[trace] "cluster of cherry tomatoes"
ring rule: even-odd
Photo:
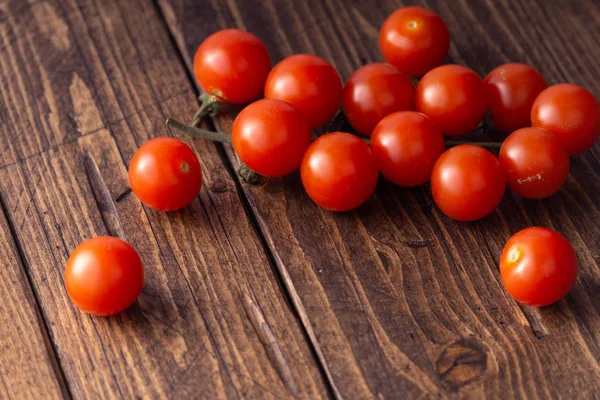
[[[432,197],[442,212],[459,221],[472,221],[490,214],[500,203],[507,185],[520,196],[532,199],[546,198],[559,190],[569,175],[569,157],[590,149],[600,134],[599,104],[592,93],[577,85],[563,84],[547,87],[546,81],[533,67],[523,64],[506,64],[495,69],[484,79],[471,69],[458,65],[441,65],[449,53],[450,37],[446,23],[433,11],[419,7],[404,7],[391,14],[381,29],[380,46],[387,63],[374,63],[358,68],[343,86],[335,67],[316,55],[300,54],[287,57],[272,68],[269,53],[263,42],[251,33],[235,29],[219,31],[205,39],[198,49],[194,61],[195,76],[205,92],[193,127],[175,121],[173,126],[198,136],[231,144],[243,165],[260,175],[271,178],[284,176],[298,169],[307,194],[318,205],[331,211],[348,211],[363,204],[374,192],[380,172],[386,179],[400,186],[411,187],[431,182]],[[515,235],[506,246],[501,262],[501,276],[509,293],[524,304],[545,305],[561,299],[572,288],[577,272],[576,256],[571,246],[560,234],[544,228],[530,228]],[[161,211],[177,210],[189,204],[199,193],[202,180],[200,164],[192,150],[180,140],[165,137],[149,141],[138,150],[131,161],[129,178],[132,190],[145,205]],[[510,134],[501,145],[498,157],[481,145],[453,143],[449,150],[445,138],[465,135],[481,127],[487,112],[497,128]],[[197,128],[199,120],[206,114],[216,114],[221,103],[248,104],[235,119],[230,137]],[[351,126],[359,133],[329,132],[312,140],[313,131],[331,120],[341,106]],[[67,288],[73,300],[85,310],[102,314],[72,294],[74,279],[67,274]],[[78,272],[76,260],[68,265]],[[85,274],[72,274],[86,280]],[[265,99],[253,101],[263,94]],[[111,303],[111,312],[118,308]]]

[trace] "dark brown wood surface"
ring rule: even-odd
[[[572,160],[572,175],[560,193],[544,201],[524,201],[508,192],[499,210],[481,221],[466,224],[450,220],[435,208],[428,187],[404,190],[382,180],[372,200],[354,212],[337,214],[318,209],[304,193],[297,174],[249,187],[231,173],[237,164],[229,148],[181,136],[164,128],[164,118],[169,115],[188,121],[195,111],[197,90],[190,74],[194,49],[210,33],[225,27],[242,27],[263,38],[275,62],[292,53],[311,52],[329,59],[345,80],[357,66],[382,59],[377,44],[378,29],[389,12],[404,4],[400,1],[324,0],[0,0],[0,277],[4,303],[0,306],[0,399],[9,398],[361,398],[600,398],[600,146]],[[452,0],[414,1],[434,9],[447,21],[453,38],[449,61],[467,65],[484,75],[496,65],[510,61],[524,61],[537,67],[550,83],[575,82],[600,95],[600,7],[595,0]],[[122,237],[139,250],[146,266],[146,284],[138,302],[124,314],[111,318],[94,318],[80,312],[69,302],[61,276],[69,254],[82,240],[102,233]],[[503,291],[498,272],[498,258],[509,235],[530,225],[550,226],[564,234],[574,245],[580,261],[579,281],[565,300],[540,310],[520,306]],[[165,214],[146,209],[129,190],[126,173],[133,152],[149,138],[168,134],[180,137],[194,147],[202,164],[204,183],[198,200],[181,212]],[[229,108],[215,124],[228,133],[237,108]]]
[[[24,271],[17,248],[14,243],[10,227],[3,208],[0,212],[0,262],[0,286],[3,297],[0,309],[0,317],[2,321],[0,325],[0,379],[3,383],[0,387],[0,398],[10,398],[27,397],[31,398],[58,397],[64,388],[60,378],[55,372],[56,360],[54,353],[47,337],[46,330],[27,276]]]

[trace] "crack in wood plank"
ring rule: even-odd
[[[289,364],[276,336],[267,322],[261,309],[252,299],[248,293],[242,291],[241,296],[241,301],[253,325],[265,347],[270,358],[277,370],[281,378],[288,388],[290,392],[294,397],[298,397],[298,390],[297,385],[293,377]]]
[[[101,214],[106,229],[110,235],[120,238],[122,240],[127,241],[127,239],[112,197],[102,177],[97,164],[91,154],[85,149],[84,154],[83,161],[86,174],[93,192],[97,207]]]

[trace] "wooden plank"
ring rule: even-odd
[[[244,186],[244,192],[269,245],[289,291],[337,394],[349,398],[379,398],[451,396],[482,398],[545,398],[550,397],[589,398],[600,392],[600,305],[595,294],[599,286],[600,236],[597,222],[600,215],[600,144],[593,151],[572,160],[572,174],[564,188],[553,198],[539,202],[524,201],[508,192],[500,208],[486,219],[470,224],[451,221],[436,209],[427,186],[410,190],[398,188],[382,180],[373,198],[353,213],[335,214],[317,208],[305,195],[297,174],[255,186]],[[416,2],[437,10],[448,23],[453,39],[449,61],[468,65],[483,75],[499,64],[510,61],[528,62],[538,67],[550,83],[566,81],[582,84],[598,95],[600,86],[596,64],[600,51],[597,28],[600,12],[593,0],[550,2],[541,1],[438,1]],[[195,49],[205,36],[221,28],[236,26],[252,31],[265,41],[275,62],[292,53],[313,52],[334,63],[345,80],[360,64],[382,60],[378,47],[378,31],[385,18],[403,2],[380,0],[375,3],[356,0],[293,1],[259,0],[230,1],[158,0],[189,69]],[[559,304],[539,310],[519,306],[503,290],[498,271],[498,261],[503,245],[513,232],[531,225],[553,226],[568,237],[579,255],[581,272],[574,290]],[[224,132],[229,132],[234,114],[229,112],[216,122]]]
[[[215,145],[188,141],[202,161],[204,184],[197,201],[181,212],[164,214],[143,207],[127,186],[127,166],[136,149],[149,138],[169,134],[163,125],[167,115],[184,116],[194,112],[194,93],[160,16],[152,1],[67,1],[23,2],[16,0],[2,3],[0,71],[0,142],[7,145],[1,147],[0,189],[11,220],[37,295],[70,391],[75,398],[326,398],[327,389],[302,328],[286,300],[283,289],[241,202],[234,182]],[[69,300],[63,285],[63,269],[69,254],[83,239],[104,234],[122,236],[139,251],[145,264],[146,282],[138,302],[124,314],[110,318],[95,318],[78,311]],[[53,393],[41,385],[37,389],[47,398]]]
[[[0,290],[3,295],[0,311],[0,350],[0,398],[7,399],[30,398],[58,398],[67,393],[48,335],[21,259],[11,232],[10,224],[0,200]]]

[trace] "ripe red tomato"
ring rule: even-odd
[[[129,170],[129,180],[131,188],[141,202],[154,209],[162,211],[172,211],[180,209],[188,205],[199,193],[202,182],[202,172],[198,159],[192,150],[183,142],[173,138],[161,137],[150,140],[137,150],[132,159]]]
[[[568,177],[570,166],[569,156],[566,150],[556,137],[543,129],[530,127],[521,129],[514,132],[505,140],[500,151],[500,163],[505,171],[509,187],[520,196],[531,199],[540,199],[548,197],[560,189]]]
[[[550,229],[539,227],[531,227],[517,233],[509,239],[502,253],[500,263],[500,272],[503,283],[509,294],[519,302],[532,306],[545,306],[556,302],[563,298],[572,288],[576,280],[578,267],[576,255],[572,246],[562,235]]]
[[[345,114],[351,125],[360,132],[369,136],[376,124],[384,117],[394,112],[414,109],[414,88],[409,77],[388,64],[374,63],[362,67],[353,73],[344,87],[342,103]]]
[[[310,145],[302,161],[301,168],[301,179],[304,187],[310,198],[321,207],[334,211],[346,211],[356,208],[366,201],[375,189],[378,178],[378,171],[368,145],[363,140],[349,133],[333,132],[320,137]]]
[[[134,303],[143,288],[144,274],[142,262],[137,252],[127,243],[117,238],[105,236],[91,238],[79,245],[70,256],[67,263],[64,276],[67,293],[75,305],[83,311],[100,316],[108,316],[116,314],[124,310]]]
[[[326,61],[320,57],[308,54],[298,54],[286,58],[276,65],[268,76],[265,86],[265,98],[282,100],[292,105],[305,116],[311,128],[315,128],[323,125],[333,117],[339,108],[342,95],[342,85],[340,77],[334,68]]]
[[[279,100],[264,99],[255,102],[246,107],[235,119],[232,129],[232,144],[235,151],[243,162],[251,169],[261,175],[269,177],[279,177],[289,174],[299,167],[303,156],[311,141],[310,129],[302,114],[289,104]]]
[[[530,120],[532,106],[536,98],[547,86],[546,82],[540,73],[528,64],[510,63],[499,66],[489,73],[485,80],[488,101],[491,113],[492,121],[496,127],[506,132],[512,132],[518,129],[530,126]]]
[[[194,70],[197,81],[207,93],[211,93],[229,103],[236,104],[247,103],[258,97],[262,93],[266,79],[272,66],[266,45],[258,37],[251,33],[237,29],[227,29],[215,33],[206,38],[199,47],[194,58]]]
[[[534,102],[531,114],[532,126],[545,129],[558,137],[570,155],[577,155],[591,148],[600,135],[600,114],[599,103],[593,94],[580,86],[572,84],[558,84],[548,88],[541,93]]]
[[[497,158],[491,152],[479,146],[467,144],[454,147],[443,153],[434,166],[431,179],[431,188],[434,199],[439,208],[449,217],[462,221],[472,221],[487,216],[497,207],[503,196],[506,184],[504,172]]]
[[[431,10],[416,6],[401,8],[390,15],[382,26],[379,38],[380,48],[386,60],[400,70],[412,76],[421,76],[443,63],[448,54],[450,43],[449,31],[444,21],[435,13]]]
[[[440,128],[424,114],[412,111],[402,111],[389,115],[380,121],[375,128],[371,137],[371,150],[376,163],[383,175],[389,180],[397,185],[410,187],[426,183],[430,178],[435,163],[445,149],[444,139]]]
[[[434,69],[425,75],[418,84],[416,91],[416,109],[428,116],[441,127],[446,136],[457,136],[465,134],[475,129],[483,118],[487,109],[487,105],[484,82],[475,72],[468,68],[457,65],[445,65]]]

